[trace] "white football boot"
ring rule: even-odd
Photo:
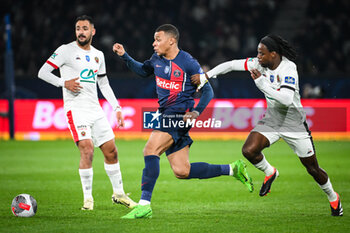
[[[127,194],[118,194],[114,193],[112,196],[112,199],[113,203],[118,204],[124,205],[126,207],[132,209],[137,205],[139,205],[131,199]]]
[[[83,210],[93,210],[94,205],[94,201],[93,198],[88,198],[84,200],[84,204],[82,208],[80,209]]]

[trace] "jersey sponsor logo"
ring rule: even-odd
[[[56,59],[55,58],[58,54],[57,53],[53,53],[51,56],[52,59]]]
[[[80,60],[82,59],[78,56],[76,56],[76,60]]]
[[[90,59],[89,55],[86,55],[86,59],[89,63]]]
[[[158,77],[156,77],[156,80],[157,86],[163,89],[175,91],[181,91],[182,83],[181,81],[174,81],[168,80]]]
[[[87,130],[87,126],[85,125],[80,125],[76,127],[78,128],[76,129],[81,130]]]
[[[286,76],[285,79],[285,83],[290,84],[295,84],[295,78],[294,77]]]
[[[84,80],[81,80],[81,82],[86,82],[95,83],[95,78],[98,70],[93,71],[92,69],[84,69],[80,74],[80,78]]]
[[[274,81],[274,75],[270,75],[270,82],[273,83]]]

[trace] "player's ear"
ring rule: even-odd
[[[277,53],[274,51],[271,52],[271,57],[274,58],[276,57]]]
[[[176,43],[176,42],[175,38],[171,37],[169,41],[170,43],[170,45],[172,45]]]
[[[96,30],[93,26],[92,33],[93,37],[94,36],[96,32]]]

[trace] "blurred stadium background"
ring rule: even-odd
[[[180,47],[189,52],[196,58],[205,70],[209,69],[222,62],[233,59],[256,56],[256,47],[260,39],[265,35],[271,33],[279,34],[289,41],[297,48],[299,55],[297,63],[300,79],[300,92],[303,99],[330,99],[334,100],[326,105],[318,104],[314,107],[329,107],[334,105],[345,108],[349,116],[348,103],[337,105],[338,99],[350,99],[350,36],[347,32],[350,27],[350,2],[346,0],[265,0],[228,1],[224,0],[174,1],[170,0],[158,1],[153,0],[119,1],[108,0],[99,2],[75,0],[71,1],[2,1],[2,15],[10,14],[12,26],[12,44],[14,60],[15,98],[25,100],[62,99],[61,90],[37,78],[37,71],[59,45],[75,40],[74,21],[77,16],[87,14],[93,17],[97,31],[92,44],[105,53],[108,76],[112,87],[119,99],[142,99],[156,98],[154,78],[143,79],[130,72],[125,65],[112,51],[112,45],[117,41],[124,44],[128,52],[137,60],[143,61],[149,58],[153,52],[152,44],[154,29],[162,23],[171,23],[177,26],[180,32]],[[232,72],[211,81],[217,99],[260,99],[264,96],[255,86],[247,72]],[[10,93],[5,84],[4,72],[0,71],[0,110],[2,114],[0,121],[0,138],[6,138],[8,105],[6,101]],[[37,103],[25,101],[22,105],[15,105],[15,123],[20,132],[20,124],[30,125],[35,120],[34,110],[26,109],[26,115],[19,115],[18,111],[31,104],[37,109]],[[3,55],[6,47],[5,35],[0,40],[0,47]],[[30,129],[22,129],[31,132],[29,138],[38,138],[35,127]],[[53,114],[62,103],[54,102]],[[0,64],[5,64],[5,56],[0,56]],[[59,126],[50,131],[63,131]],[[2,22],[0,29],[5,33],[5,26]],[[134,106],[126,100],[123,104]],[[27,138],[22,134],[17,138]],[[348,124],[345,131],[350,131]],[[69,132],[64,128],[65,135]]]

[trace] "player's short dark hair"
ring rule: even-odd
[[[164,24],[160,26],[156,29],[156,32],[165,31],[163,32],[168,33],[172,35],[176,40],[178,43],[180,35],[178,30],[174,25],[170,24]]]
[[[78,16],[76,19],[75,23],[79,22],[77,21],[83,21],[85,20],[90,21],[88,22],[92,25],[94,25],[92,17],[91,17],[87,15],[80,15],[82,16]]]
[[[290,60],[294,62],[295,62],[297,57],[297,53],[295,49],[290,45],[288,41],[285,40],[281,37],[277,35],[271,34],[269,34],[261,39],[260,43],[265,45],[270,52],[274,51],[282,56],[284,56]]]

